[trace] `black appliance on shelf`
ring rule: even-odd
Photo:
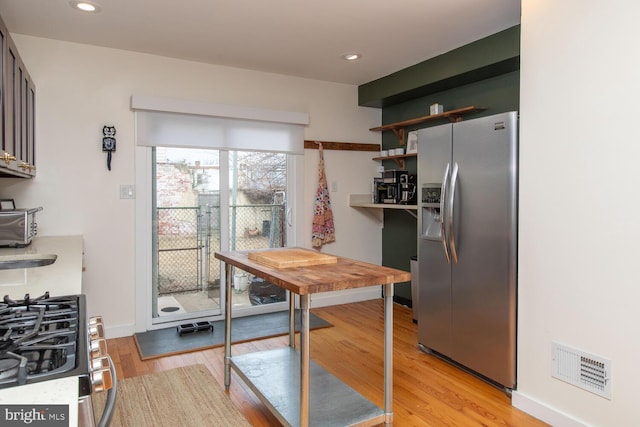
[[[380,178],[374,178],[374,185],[373,203],[390,204],[416,204],[416,176],[410,174],[405,170],[387,170],[382,173]]]

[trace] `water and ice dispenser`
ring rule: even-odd
[[[423,184],[421,188],[421,232],[420,237],[424,239],[433,240],[441,240],[442,238],[441,215],[445,212],[442,212],[443,205],[441,198],[441,194],[442,184]]]

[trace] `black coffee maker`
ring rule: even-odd
[[[401,175],[400,180],[400,204],[416,204],[416,179],[415,175],[405,174],[407,175]]]
[[[388,183],[384,182],[383,178],[374,178],[373,187],[374,185],[373,201],[374,203],[387,204],[394,204],[399,203],[400,197],[399,184]]]
[[[415,203],[416,197],[415,175],[411,175],[405,170],[385,170],[380,178],[374,178],[374,203],[393,204],[410,204]]]

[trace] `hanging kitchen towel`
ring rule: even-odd
[[[323,245],[335,241],[335,231],[328,187],[325,173],[323,153],[323,148],[321,143],[317,143],[319,146],[319,181],[315,199],[313,223],[312,236],[312,247],[319,248]]]

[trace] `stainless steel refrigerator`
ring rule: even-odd
[[[443,356],[501,386],[512,390],[516,385],[516,317],[517,301],[518,115],[516,111],[418,130],[418,182],[420,193],[418,227],[418,272],[419,282],[418,338],[421,349]]]

